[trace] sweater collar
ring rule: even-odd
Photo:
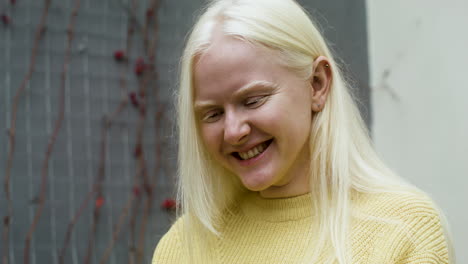
[[[313,216],[313,205],[311,193],[301,195],[293,197],[281,198],[264,198],[257,192],[248,192],[243,197],[240,203],[240,210],[248,217],[258,221],[275,222],[293,221]]]

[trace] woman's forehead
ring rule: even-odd
[[[194,77],[195,93],[199,95],[207,93],[215,92],[221,88],[231,87],[233,90],[243,86],[252,81],[261,81],[274,82],[276,76],[280,73],[279,64],[274,62],[271,55],[264,50],[244,41],[230,37],[216,40],[197,60],[194,69]]]
[[[235,57],[239,60],[242,59],[249,59],[253,57],[262,55],[260,50],[254,45],[244,40],[231,36],[224,35],[219,37],[213,38],[212,41],[204,51],[198,56],[197,60],[197,64],[203,63],[207,61],[211,63],[219,61],[223,61],[226,62]]]

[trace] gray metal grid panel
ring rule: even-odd
[[[102,116],[116,109],[121,97],[119,83],[121,65],[113,62],[112,51],[124,48],[127,29],[127,8],[130,2],[113,0],[99,1],[82,1],[76,23],[71,62],[65,88],[66,92],[65,117],[49,166],[46,206],[32,241],[30,263],[56,263],[68,224],[93,184],[99,160],[100,129]],[[17,120],[16,147],[12,172],[11,189],[14,211],[10,237],[10,263],[21,263],[23,259],[24,240],[35,213],[36,205],[30,201],[36,198],[40,184],[40,172],[46,148],[57,114],[58,91],[66,43],[66,30],[73,1],[53,1],[49,11],[46,33],[39,47],[35,71],[20,102]],[[12,25],[0,27],[0,131],[6,131],[9,126],[13,97],[28,68],[35,29],[39,21],[43,6],[43,1],[23,0],[12,7],[2,2],[0,12],[7,12],[12,18]],[[96,239],[94,262],[101,256],[111,237],[113,228],[128,196],[132,194],[132,179],[135,168],[133,150],[138,112],[130,107],[119,118],[109,133],[105,188],[105,201]],[[157,53],[158,83],[161,100],[168,105],[167,119],[173,119],[172,96],[175,84],[177,61],[180,52],[173,48],[181,49],[187,26],[191,23],[184,22],[180,12],[171,9],[187,9],[190,14],[195,6],[193,0],[175,4],[163,0],[159,15],[161,27]],[[176,158],[172,125],[168,124],[160,133],[164,149],[163,162],[169,165],[168,176],[163,173],[158,178],[153,213],[147,231],[144,263],[148,263],[158,240],[167,230],[172,219],[170,215],[159,210],[158,206],[163,199],[172,195],[173,175]],[[81,263],[86,252],[88,234],[92,219],[92,210],[86,210],[77,223],[69,248],[66,263]],[[149,172],[153,171],[155,156],[153,150],[158,139],[154,138],[154,119],[148,118],[144,139]],[[128,263],[129,232],[123,232],[113,251],[108,263]],[[9,141],[5,132],[0,138],[0,166],[3,177]],[[143,55],[141,34],[137,32],[134,37],[131,61]],[[130,65],[127,77],[129,90],[137,91],[137,80]],[[142,24],[148,1],[140,1],[137,16]],[[150,114],[157,106],[157,102],[148,106]],[[0,208],[6,208],[3,191]],[[162,27],[173,26],[173,30],[168,31]]]

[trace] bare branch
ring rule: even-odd
[[[70,20],[67,30],[67,44],[61,76],[61,80],[59,92],[59,107],[58,111],[59,115],[55,122],[54,129],[47,147],[41,171],[41,184],[39,198],[39,203],[32,223],[25,239],[24,258],[24,264],[28,264],[29,260],[30,242],[42,213],[45,203],[48,169],[49,160],[52,154],[55,143],[63,122],[64,117],[65,93],[65,89],[66,79],[71,57],[71,50],[74,33],[75,20],[80,6],[80,0],[76,0],[74,8],[71,13]]]
[[[28,70],[16,92],[12,106],[10,127],[8,131],[9,145],[8,156],[6,164],[4,187],[6,197],[7,211],[6,209],[7,214],[4,216],[3,223],[4,230],[3,235],[4,246],[3,247],[3,263],[8,264],[9,260],[9,238],[10,226],[12,222],[13,213],[11,196],[10,191],[11,170],[13,165],[13,159],[15,148],[16,138],[15,140],[16,132],[16,116],[17,114],[19,101],[35,70],[35,63],[39,44],[44,34],[48,12],[52,0],[45,0],[43,10],[40,21],[36,29],[34,41],[31,53],[31,57]]]

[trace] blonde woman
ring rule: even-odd
[[[177,221],[159,243],[154,254],[153,263],[438,263],[454,263],[447,228],[442,214],[428,196],[392,173],[381,161],[373,150],[367,131],[340,71],[320,33],[300,6],[294,0],[221,0],[210,3],[195,25],[187,42],[181,64],[180,88],[178,96],[179,158],[178,199],[181,205]]]

